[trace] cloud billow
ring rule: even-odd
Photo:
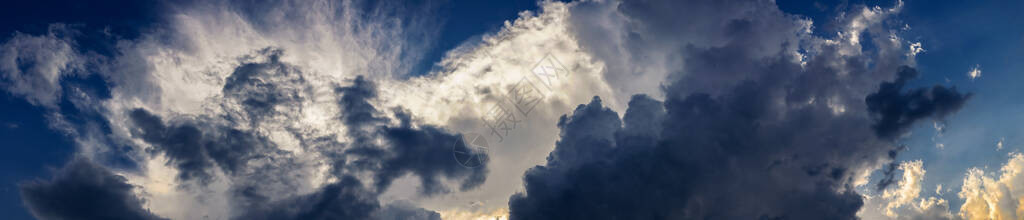
[[[912,90],[908,96],[900,93],[908,71],[899,44],[884,38],[865,38],[880,48],[876,51],[861,51],[859,41],[843,36],[831,41],[799,33],[802,23],[766,3],[653,1],[610,3],[612,10],[600,11],[600,2],[579,9],[631,18],[624,28],[645,37],[625,40],[621,45],[593,45],[598,54],[601,47],[616,46],[639,50],[653,50],[681,56],[682,65],[663,68],[675,69],[663,89],[665,101],[659,101],[644,95],[633,96],[623,118],[604,106],[598,97],[559,120],[560,138],[544,165],[529,169],[523,177],[525,191],[512,196],[509,203],[511,219],[855,219],[864,202],[856,187],[866,184],[866,173],[890,162],[902,148],[892,141],[911,124],[925,118],[939,119],[957,111],[969,96],[941,86],[926,90]],[[876,36],[889,33],[872,22],[840,20],[860,24],[849,28]],[[673,8],[700,10],[696,14],[718,13],[709,18],[680,19],[675,15],[692,16],[668,11]],[[695,41],[676,46],[648,45],[652,39],[673,38]],[[801,59],[794,59],[789,53],[808,50]],[[853,13],[850,20],[878,18]],[[705,39],[686,30],[721,37]],[[887,106],[878,118],[877,102]],[[898,85],[884,81],[898,74]],[[876,9],[861,12],[883,14],[888,10]]]
[[[757,90],[741,87],[731,97],[716,99],[706,94],[694,94],[682,100],[669,100],[663,106],[642,104],[658,102],[645,96],[633,97],[625,121],[620,122],[615,112],[603,107],[599,98],[577,108],[571,116],[563,117],[559,124],[562,134],[546,165],[531,169],[524,175],[525,193],[512,196],[510,207],[513,219],[613,219],[632,218],[655,219],[777,219],[856,219],[855,214],[863,204],[861,196],[854,191],[855,170],[889,158],[893,144],[877,137],[870,127],[871,120],[859,117],[835,117],[828,108],[810,107],[796,110],[789,118],[775,119],[765,117],[777,115],[750,101],[738,101],[759,97]],[[639,114],[656,117],[664,114],[667,119],[653,126],[650,121],[631,117]]]

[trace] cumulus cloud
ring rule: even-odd
[[[858,217],[865,219],[957,219],[949,211],[949,205],[947,201],[941,198],[931,197],[922,197],[924,179],[926,174],[922,160],[900,162],[897,170],[902,172],[901,177],[895,181],[895,186],[884,190],[881,194],[873,195],[866,195],[865,206],[858,213]],[[937,185],[936,194],[940,194],[941,185]]]
[[[524,12],[496,33],[484,35],[481,42],[468,43],[446,54],[439,71],[418,78],[405,75],[418,60],[439,28],[431,15],[437,6],[430,2],[413,6],[357,1],[288,1],[243,5],[227,1],[195,3],[171,10],[166,23],[135,40],[117,42],[117,54],[98,66],[111,95],[87,107],[109,123],[109,131],[81,133],[83,149],[116,149],[111,146],[128,146],[123,156],[140,164],[139,171],[123,172],[123,182],[138,186],[137,205],[172,219],[398,219],[485,218],[540,219],[731,218],[852,219],[865,202],[854,188],[866,184],[866,174],[892,161],[901,148],[892,142],[915,122],[952,114],[970,97],[947,87],[903,90],[913,65],[912,56],[921,51],[919,44],[907,45],[882,24],[901,8],[859,7],[835,21],[840,33],[831,38],[813,35],[811,21],[779,11],[773,1],[626,1],[540,2],[540,12]],[[0,54],[4,61],[5,89],[38,105],[52,105],[61,90],[59,81],[78,65],[71,41],[52,34],[40,36],[16,35]],[[478,122],[492,106],[505,102],[516,86],[537,81],[533,65],[550,57],[564,67],[556,81],[546,81],[536,108],[496,151],[503,154],[480,167],[465,168],[453,160],[452,151],[471,151],[458,143],[462,131],[484,128]],[[415,205],[392,201],[394,191],[414,191],[398,197],[416,198]],[[47,62],[21,69],[21,56]],[[464,200],[485,201],[470,210],[456,209]],[[24,54],[16,45],[50,48]],[[920,206],[941,207],[945,201],[922,200]],[[18,88],[26,81],[43,85],[31,91]],[[863,51],[861,43],[870,41],[877,48]],[[509,198],[520,186],[524,191]]]
[[[965,201],[959,210],[959,216],[965,219],[1020,219],[1024,214],[1024,210],[1020,209],[1024,192],[1021,188],[1024,184],[1024,155],[1015,153],[1010,156],[1009,161],[1001,168],[998,176],[987,175],[983,170],[976,168],[968,170],[958,196]]]
[[[922,190],[922,186],[921,186],[925,172],[922,166],[922,162],[918,160],[919,161],[904,162],[900,164],[899,169],[903,171],[903,176],[895,188],[886,190],[883,194],[883,198],[891,200],[885,207],[885,213],[887,216],[894,217],[898,215],[893,211],[898,207],[909,204],[918,197]]]
[[[910,56],[915,56],[918,54],[925,52],[925,51],[920,42],[910,43],[909,48],[910,52],[909,53]]]
[[[661,102],[646,96],[634,96],[624,118],[603,105],[598,97],[559,120],[560,138],[544,165],[530,169],[523,177],[525,190],[513,196],[509,202],[511,219],[612,219],[635,218],[651,219],[702,218],[740,219],[854,219],[864,202],[854,187],[864,183],[862,175],[892,160],[902,148],[891,141],[907,130],[888,130],[891,119],[884,117],[871,117],[879,99],[870,94],[903,88],[884,81],[896,76],[908,75],[905,47],[878,23],[899,9],[866,8],[839,22],[847,27],[836,39],[822,39],[808,34],[805,21],[781,13],[770,1],[736,2],[652,2],[580,3],[578,7],[629,19],[625,32],[637,32],[637,38],[628,41],[633,53],[644,54],[644,48],[677,53],[682,62],[664,87],[665,100]],[[951,89],[937,87],[930,90],[914,90],[908,98],[898,91],[893,94],[896,99],[913,99],[915,104],[930,104],[926,114],[913,114],[913,119],[944,116],[960,107],[965,96]],[[646,39],[704,40],[680,45],[640,46]],[[910,118],[904,109],[920,110],[901,101],[894,105],[896,118]],[[879,49],[873,51],[861,50],[860,42],[871,40]],[[693,19],[679,19],[691,13],[679,13],[676,9],[693,10]],[[711,33],[709,38],[690,37],[696,33]],[[805,58],[794,59],[793,53],[807,54]],[[909,124],[915,120],[897,120]],[[655,123],[650,118],[663,118]]]
[[[1024,155],[1013,153],[1007,162],[996,175],[992,175],[979,168],[971,168],[965,174],[960,190],[956,196],[965,201],[959,208],[959,213],[950,213],[950,203],[941,198],[920,196],[924,176],[926,172],[922,169],[922,161],[913,161],[900,163],[898,170],[903,172],[902,177],[896,182],[896,187],[886,190],[880,195],[867,196],[865,208],[860,211],[859,216],[865,219],[1019,219],[1022,214],[1020,207],[1021,199],[1024,195],[1019,188],[1024,182],[1020,175],[1024,172]],[[941,196],[942,186],[937,185],[935,193]]]

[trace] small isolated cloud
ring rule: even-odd
[[[944,134],[946,125],[944,122],[936,121],[934,122],[933,123],[933,129],[934,127],[938,135]]]
[[[970,69],[967,74],[970,79],[973,80],[977,79],[977,78],[981,77],[982,71],[980,68],[980,65],[976,65]]]
[[[909,45],[909,55],[911,56],[915,56],[920,53],[925,52],[925,51],[920,42],[916,42]]]
[[[998,150],[1002,150],[1004,146],[1004,142],[1005,138],[1000,138],[996,145],[997,149]]]

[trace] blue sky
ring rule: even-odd
[[[920,159],[925,161],[925,168],[930,174],[925,180],[925,185],[933,191],[936,184],[941,184],[946,188],[959,189],[964,170],[971,167],[980,167],[994,171],[1003,165],[1010,152],[1021,152],[1021,135],[1024,131],[1019,125],[1024,122],[1020,112],[1023,103],[1020,98],[1021,62],[1016,58],[1024,55],[1024,31],[1019,28],[1024,20],[1014,15],[1024,4],[1017,2],[987,1],[976,2],[946,1],[919,3],[908,1],[906,14],[900,17],[911,26],[911,35],[920,40],[927,51],[918,57],[918,64],[924,75],[922,83],[941,83],[958,87],[976,94],[967,106],[956,115],[948,120],[948,129],[937,140],[945,145],[944,149],[935,148],[936,141],[931,140],[937,134],[932,126],[921,125],[907,142],[912,147],[900,158],[908,160]],[[976,66],[982,69],[982,77],[970,80],[966,73]],[[954,208],[961,202],[952,192],[944,195]],[[1003,150],[996,150],[996,143],[1003,139]]]
[[[895,158],[895,162],[921,160],[927,173],[924,178],[921,198],[938,197],[949,202],[950,211],[955,215],[964,201],[957,195],[968,169],[977,167],[989,172],[996,172],[1012,157],[1011,153],[1021,151],[1024,131],[1019,125],[1024,123],[1024,99],[1020,84],[1024,78],[1019,74],[1024,67],[1019,58],[1024,55],[1024,18],[1017,15],[1024,7],[1024,1],[959,1],[949,0],[935,1],[907,0],[898,14],[882,22],[881,27],[899,30],[899,37],[906,42],[920,42],[925,50],[914,57],[914,66],[922,75],[909,83],[908,88],[929,87],[933,85],[956,87],[959,91],[974,94],[959,111],[938,121],[945,126],[944,132],[937,132],[931,118],[917,122],[905,137],[894,142],[908,147]],[[32,215],[26,209],[19,194],[19,184],[35,179],[49,179],[80,150],[76,145],[76,134],[64,133],[51,117],[57,112],[79,132],[86,133],[84,129],[98,129],[110,139],[100,140],[119,153],[123,149],[133,155],[159,155],[151,152],[142,153],[129,143],[142,143],[143,139],[121,143],[120,124],[111,125],[109,120],[119,113],[95,112],[82,109],[101,108],[96,106],[84,108],[69,97],[77,95],[65,88],[55,108],[31,103],[22,96],[6,90],[0,104],[0,138],[3,146],[0,150],[0,213],[7,213],[9,219],[33,219]],[[171,40],[156,45],[171,47],[190,44],[175,36],[155,34],[162,30],[176,31],[178,18],[170,16],[180,11],[191,12],[187,5],[156,1],[109,1],[89,2],[48,0],[29,2],[11,2],[0,10],[0,40],[7,42],[14,38],[17,33],[36,36],[48,34],[54,23],[67,24],[73,32],[60,32],[75,42],[71,45],[77,53],[114,60],[119,59],[131,46],[125,42],[142,43],[155,38],[166,37]],[[422,58],[408,63],[384,66],[407,71],[395,82],[399,85],[404,80],[421,77],[430,79],[460,72],[440,65],[452,51],[461,46],[472,48],[500,48],[501,43],[488,42],[484,39],[512,39],[521,34],[505,24],[520,19],[520,11],[533,11],[522,23],[533,16],[562,13],[557,6],[542,7],[542,5],[559,5],[551,2],[517,1],[484,1],[455,0],[443,2],[419,1],[408,3],[414,7],[433,4],[440,6],[426,16],[439,23],[430,27],[406,27],[398,32],[423,29],[437,32],[432,38],[412,39],[412,44],[426,44],[423,49],[399,52],[420,54]],[[491,175],[502,175],[513,181],[523,180],[525,169],[542,163],[546,158],[549,170],[559,170],[551,157],[535,157],[556,149],[551,155],[563,148],[562,142],[543,142],[558,138],[567,139],[573,132],[563,132],[574,128],[563,123],[565,116],[555,122],[559,115],[575,113],[582,120],[597,116],[582,113],[581,109],[595,108],[581,106],[573,112],[573,107],[587,102],[591,96],[604,95],[605,107],[618,112],[618,118],[626,111],[625,101],[631,94],[617,94],[621,91],[663,91],[671,94],[650,94],[656,99],[665,101],[667,109],[675,89],[667,79],[679,79],[666,72],[665,82],[640,83],[648,86],[647,90],[620,89],[612,82],[607,90],[595,89],[593,93],[581,94],[566,92],[565,100],[550,101],[551,110],[541,110],[553,119],[544,124],[545,115],[533,117],[531,126],[547,126],[526,132],[522,145],[539,145],[535,141],[547,144],[534,149],[513,149],[508,151],[516,154],[536,156],[507,166],[498,162],[491,167]],[[863,7],[893,8],[898,4],[892,1],[800,1],[778,0],[778,9],[783,12],[813,21],[814,36],[830,39],[840,37],[837,33],[847,28],[841,21],[855,15]],[[87,76],[65,75],[59,83],[60,87],[80,89],[100,100],[110,100],[115,86],[111,77],[121,76],[104,73],[112,70],[104,64],[87,64],[76,71],[85,71]],[[652,39],[661,40],[690,35],[652,31],[643,28],[627,29],[629,34],[640,35],[620,38],[619,52],[640,51],[666,57],[681,56],[671,51],[661,54],[644,48],[672,48],[674,43],[642,41]],[[595,33],[579,31],[586,28],[578,21],[586,16],[606,12],[594,9],[605,6],[595,3],[593,7],[582,3],[563,13],[575,13],[569,29],[572,41],[578,40],[580,45],[567,50],[576,53],[583,51],[595,60],[607,59],[605,63],[614,63],[605,53],[612,50],[601,50],[579,33]],[[508,206],[512,209],[525,210],[515,201],[545,203],[543,199],[525,197],[509,200],[508,192],[517,190],[523,185],[517,182],[497,191],[490,185],[482,185],[482,193],[469,193],[475,202],[487,204],[473,206],[490,208]],[[412,200],[415,205],[444,213],[440,216],[451,216],[442,209],[461,206],[448,203],[467,203],[460,196],[437,197],[419,195],[405,198],[403,193],[416,191],[420,185],[405,186],[411,177],[395,182],[398,200]],[[422,116],[425,122],[445,123],[439,126],[453,132],[474,126],[466,123],[471,120],[443,114],[425,107],[409,107],[411,112],[441,115]],[[102,156],[93,160],[109,169],[127,173],[143,173],[145,161],[138,161],[134,156]],[[636,16],[635,24],[659,19],[658,10],[643,7],[631,8],[625,6],[611,10],[651,10],[651,17],[626,13],[622,16]],[[178,120],[189,113],[168,113],[176,110],[154,111],[157,119]],[[464,178],[462,171],[424,171],[440,178]],[[286,62],[295,62],[294,67],[310,73],[319,73],[319,66],[307,67],[305,63],[286,57]],[[592,19],[593,23],[617,28],[631,25],[614,23],[615,17],[602,17],[608,20]],[[249,57],[265,57],[244,62],[264,62],[260,59],[277,61],[272,54],[244,54]],[[371,77],[382,88],[394,88],[391,79]],[[404,101],[390,101],[389,92],[380,92],[383,105]],[[668,20],[664,23],[653,22],[646,27],[675,27]],[[533,181],[560,174],[536,172]],[[981,69],[981,76],[972,80],[968,75],[972,68]],[[950,193],[935,193],[935,187],[940,184],[945,189],[953,189]],[[360,42],[386,42],[393,39],[364,39]],[[649,68],[638,60],[629,60],[629,64]],[[872,176],[872,184],[884,175],[876,171]],[[531,138],[531,131],[552,136]],[[875,46],[865,41],[864,50],[873,50]],[[512,47],[524,47],[524,41],[511,43]],[[583,63],[570,66],[580,69],[590,68]],[[454,108],[446,111],[463,113],[471,111]],[[355,21],[370,24],[377,24],[374,16],[368,21]],[[211,61],[212,65],[234,62],[228,61]],[[426,126],[418,125],[413,131],[420,132]],[[169,104],[144,106],[155,109]],[[131,177],[132,181],[148,180],[141,177]],[[527,62],[510,58],[508,63]],[[612,57],[624,57],[629,55],[613,53]],[[125,123],[128,119],[122,117],[115,123]],[[380,113],[395,111],[381,107]],[[376,68],[373,64],[367,64],[366,70]],[[629,40],[644,39],[633,45]],[[267,39],[282,36],[267,34]],[[691,44],[700,44],[704,41],[694,40]],[[208,18],[196,15],[197,21]],[[419,171],[403,171],[412,175]],[[521,60],[540,59],[534,56]],[[1000,141],[1004,148],[996,149]],[[497,203],[486,198],[498,198]],[[565,45],[554,43],[552,48]],[[428,128],[421,132],[432,134]],[[208,122],[197,121],[192,123],[203,124]],[[289,55],[295,51],[283,51]],[[456,60],[461,54],[453,54]],[[261,136],[269,140],[271,135]],[[497,68],[507,67],[495,64]],[[565,63],[577,62],[573,59]],[[348,80],[334,83],[352,82]]]
[[[65,162],[74,151],[74,143],[69,137],[50,127],[46,117],[46,109],[32,105],[24,100],[5,94],[3,101],[3,115],[0,119],[5,125],[3,134],[4,146],[2,150],[4,170],[2,180],[2,212],[8,214],[10,219],[32,219],[22,204],[17,188],[18,183],[35,178],[45,177]],[[151,2],[139,1],[122,2],[104,1],[88,3],[75,1],[43,1],[39,2],[14,2],[3,8],[0,30],[4,33],[4,39],[10,38],[15,31],[27,33],[45,33],[51,23],[66,23],[86,26],[81,43],[83,50],[101,51],[110,51],[110,42],[101,35],[102,30],[109,27],[112,33],[129,38],[137,36],[139,31],[152,24],[156,15],[155,5]],[[95,88],[102,88],[106,86],[103,80],[95,80],[83,82]]]
[[[929,171],[924,182],[926,194],[933,194],[937,184],[943,184],[944,190],[952,188],[954,193],[944,193],[941,197],[950,201],[952,207],[958,207],[963,202],[955,193],[960,187],[964,173],[968,168],[977,167],[993,172],[1006,163],[1009,152],[1020,152],[1023,131],[1020,126],[1024,119],[1020,113],[1024,103],[1021,98],[1020,85],[1022,65],[1018,58],[1024,56],[1024,31],[1020,28],[1024,21],[1015,15],[1024,4],[1012,1],[905,1],[906,8],[900,14],[899,19],[911,27],[905,37],[922,43],[926,51],[917,57],[917,66],[923,75],[915,84],[922,85],[939,84],[956,86],[962,90],[974,93],[974,97],[960,112],[946,120],[947,129],[940,135],[931,124],[923,123],[915,127],[912,134],[903,142],[908,146],[908,150],[899,156],[898,160],[924,160],[924,169]],[[795,0],[793,12],[814,18],[821,16],[811,9],[801,8],[806,5]],[[982,69],[982,77],[971,80],[967,74],[974,66]],[[866,1],[868,5],[877,4],[884,7],[893,3],[873,1]],[[996,150],[996,144],[1003,139],[1004,149]],[[786,1],[780,1],[780,8],[787,10]],[[939,143],[945,146],[941,149],[935,146]]]

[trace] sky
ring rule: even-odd
[[[49,0],[5,3],[0,9],[0,185],[0,211],[8,219],[911,219],[1023,219],[1024,163],[1019,70],[1024,68],[1015,58],[1024,56],[1023,2],[1012,1],[805,1],[783,0],[718,1],[706,0],[664,1],[473,1],[467,0],[343,1],[80,1]]]

